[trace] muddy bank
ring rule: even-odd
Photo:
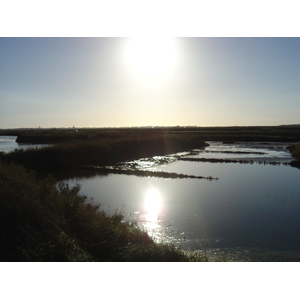
[[[202,152],[209,153],[216,153],[233,154],[246,154],[263,155],[267,153],[263,152],[243,151],[217,151],[209,150],[205,150]]]
[[[246,160],[238,160],[226,159],[208,158],[192,158],[182,157],[177,159],[183,161],[200,162],[219,163],[233,163],[248,164],[252,164],[257,163],[255,164],[274,165],[279,165],[283,164],[284,165],[288,165],[292,163],[281,162],[275,161],[264,161]]]
[[[207,177],[203,176],[197,176],[184,174],[165,172],[161,171],[141,170],[136,169],[134,170],[126,169],[122,169],[111,167],[106,167],[88,166],[84,166],[80,168],[83,170],[90,170],[95,171],[102,174],[119,174],[132,175],[146,177],[155,177],[173,179],[179,178],[198,179],[214,180],[218,180],[218,178],[214,178],[210,176]]]

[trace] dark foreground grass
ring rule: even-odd
[[[0,261],[48,261],[112,261],[116,262],[123,261],[208,261],[207,257],[188,255],[173,245],[159,244],[153,241],[146,232],[140,229],[136,225],[124,222],[123,216],[120,212],[109,216],[97,205],[90,203],[85,196],[81,195],[79,185],[72,188],[65,184],[56,185],[54,180],[50,178],[38,180],[34,172],[27,171],[24,167],[14,164],[6,164],[0,161],[0,232],[1,236],[0,251]]]

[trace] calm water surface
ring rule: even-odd
[[[218,180],[192,179],[164,179],[123,175],[96,176],[88,178],[74,178],[66,181],[71,185],[78,183],[82,186],[82,193],[94,198],[94,202],[101,203],[103,209],[110,212],[123,211],[129,220],[137,221],[140,226],[145,228],[156,240],[171,241],[178,244],[185,249],[199,249],[216,253],[235,253],[242,256],[251,251],[298,251],[300,247],[300,170],[286,165],[267,165],[255,163],[249,164],[176,161],[171,163],[160,165],[147,165],[151,169],[195,175],[218,177]],[[271,145],[249,143],[226,145],[212,141],[206,150],[219,152],[200,152],[196,157],[242,159],[287,162],[293,160],[289,152],[285,149],[287,145],[278,143]],[[241,151],[264,152],[264,154],[246,154],[220,153],[220,151]]]
[[[17,136],[0,136],[0,151],[4,152],[8,152],[12,151],[16,149],[21,149],[38,148],[48,146],[44,144],[43,145],[37,144],[18,143],[16,142]]]

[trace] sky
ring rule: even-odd
[[[0,128],[73,127],[185,126],[236,126],[298,124],[300,109],[300,38],[227,37],[183,37],[179,38],[147,36],[134,38],[124,37],[84,37],[80,38],[50,37],[0,37]]]

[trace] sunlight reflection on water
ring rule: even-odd
[[[171,225],[167,226],[164,224],[165,212],[166,207],[165,200],[160,190],[153,186],[147,189],[142,200],[141,211],[135,212],[136,216],[136,220],[138,227],[145,230],[156,242],[171,243],[178,243],[177,238],[170,232],[174,229],[170,229]]]
[[[150,236],[159,241],[163,241],[164,235],[162,231],[162,227],[160,217],[163,212],[162,207],[163,209],[163,198],[161,194],[157,188],[151,187],[146,192],[143,200],[142,211],[139,213],[137,222],[139,226],[143,228],[147,231]]]

